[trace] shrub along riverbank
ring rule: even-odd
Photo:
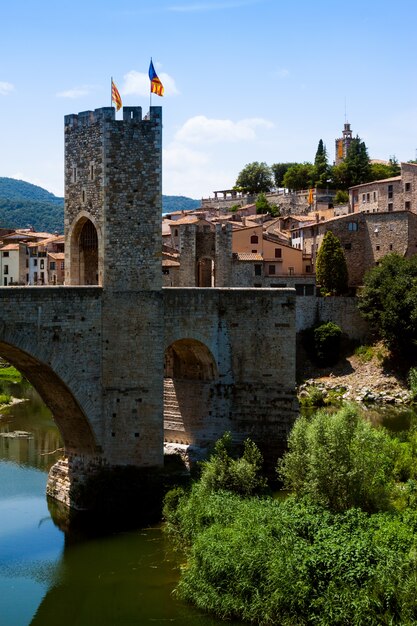
[[[417,624],[415,593],[417,581],[417,435],[413,432],[399,439],[369,425],[354,407],[344,407],[335,415],[320,413],[311,419],[303,418],[298,421],[289,440],[289,450],[279,468],[280,476],[293,494],[281,501],[265,494],[265,483],[260,475],[260,458],[253,445],[248,445],[241,460],[233,460],[228,451],[228,440],[219,443],[214,456],[203,464],[201,479],[193,484],[189,491],[175,490],[168,494],[164,509],[167,531],[186,551],[187,559],[177,591],[180,597],[222,618],[235,618],[262,625],[343,624]],[[251,487],[245,491],[239,483],[246,484],[248,476]]]

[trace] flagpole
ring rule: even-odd
[[[150,81],[150,100],[149,117],[150,117],[151,102],[152,98],[152,81]],[[151,56],[151,62],[150,62],[152,65],[152,58]]]

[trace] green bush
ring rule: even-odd
[[[355,624],[413,624],[417,618],[417,606],[415,602],[415,586],[417,579],[416,550],[417,517],[415,513],[393,516],[384,512],[370,516],[356,508],[338,515],[305,500],[288,499],[283,503],[270,499],[242,499],[231,493],[221,492],[208,494],[195,485],[185,506],[183,500],[178,515],[179,523],[191,540],[187,565],[183,570],[177,593],[183,599],[191,602],[201,609],[212,612],[220,619],[238,619],[261,625],[280,624],[286,626],[317,624],[329,626]]]
[[[411,392],[413,401],[414,403],[417,399],[417,368],[413,367],[409,370],[408,378],[409,388]]]
[[[209,491],[228,490],[246,496],[263,492],[266,488],[266,480],[261,474],[263,459],[261,454],[255,443],[248,439],[244,442],[244,451],[242,456],[236,459],[232,457],[232,443],[231,434],[227,432],[216,442],[214,452],[210,459],[201,463],[202,470],[200,482],[203,488]]]
[[[320,365],[333,365],[339,360],[340,355],[342,332],[341,328],[332,322],[328,322],[306,329],[303,333],[303,342],[307,352],[312,360]]]
[[[307,495],[318,503],[335,511],[344,511],[352,507],[358,507],[368,511],[386,510],[390,508],[395,486],[394,458],[395,448],[392,440],[384,430],[373,427],[361,417],[357,408],[347,404],[336,413],[331,415],[323,411],[319,411],[309,420],[303,417],[299,418],[295,424],[288,441],[288,451],[279,464],[279,474],[286,488],[301,496]]]

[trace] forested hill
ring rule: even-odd
[[[0,227],[7,228],[25,228],[31,226],[38,231],[63,233],[64,225],[63,213],[64,199],[55,195],[40,187],[27,182],[11,178],[0,177]],[[179,210],[191,210],[199,206],[200,202],[184,196],[163,196],[163,212],[171,212]]]

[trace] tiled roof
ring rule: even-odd
[[[246,253],[236,252],[238,253],[234,253],[234,256],[237,260],[242,261],[263,261],[263,256],[259,253]]]
[[[165,267],[179,267],[180,265],[180,263],[179,262],[172,259],[162,259],[162,266]]]
[[[14,244],[10,243],[10,244],[5,245],[0,248],[1,251],[8,251],[15,250],[19,250],[19,244]]]
[[[48,255],[51,259],[58,260],[64,260],[65,258],[65,253],[61,252],[57,252],[59,253],[48,253]]]

